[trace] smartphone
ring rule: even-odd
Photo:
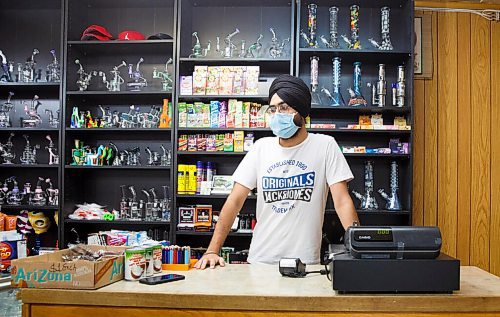
[[[143,284],[152,285],[160,284],[162,283],[166,283],[179,280],[184,280],[185,276],[184,275],[172,274],[167,274],[165,275],[157,276],[145,278],[140,280],[139,282]]]

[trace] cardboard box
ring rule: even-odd
[[[45,288],[68,289],[96,289],[121,280],[124,278],[124,256],[120,256],[108,257],[99,261],[95,262],[81,260],[70,262],[62,262],[62,256],[70,254],[69,249],[54,252],[54,253],[20,259],[12,261],[12,268],[11,272],[12,280],[12,286],[26,288]],[[86,246],[84,247],[94,251],[103,249],[113,251],[123,251],[129,247],[93,246]]]
[[[208,74],[207,81],[206,94],[209,95],[216,95],[220,92],[219,91],[220,67],[218,66],[208,66]]]
[[[245,85],[245,95],[257,95],[259,91],[258,85],[259,81],[260,67],[258,66],[247,66],[247,70],[246,70],[244,79]]]
[[[194,69],[192,87],[193,85],[193,95],[205,95],[206,90],[207,80],[208,66],[195,65]]]
[[[192,95],[193,89],[193,77],[191,76],[181,76],[180,81],[180,94],[183,95]]]

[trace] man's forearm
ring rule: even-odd
[[[208,248],[207,252],[213,252],[218,253],[223,245],[226,238],[231,229],[233,223],[235,218],[241,207],[234,200],[228,199],[224,205],[219,216],[211,241]]]
[[[335,209],[344,228],[345,230],[355,222],[359,223],[359,219],[355,208],[353,203],[351,199],[349,198],[350,199],[345,199],[339,203],[335,204]]]

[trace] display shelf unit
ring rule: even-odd
[[[1,48],[10,60],[24,62],[35,46],[39,51],[37,67],[43,68],[52,60],[48,50],[55,48],[62,66],[62,83],[0,83],[0,103],[13,91],[17,111],[12,116],[13,127],[0,129],[0,142],[4,143],[12,132],[17,158],[24,147],[23,133],[29,135],[31,144],[41,144],[38,159],[40,165],[21,165],[18,158],[10,165],[0,165],[0,177],[6,178],[16,174],[20,187],[26,182],[35,183],[39,175],[51,179],[55,187],[60,189],[60,206],[0,206],[2,211],[16,213],[21,209],[59,211],[60,226],[52,229],[59,238],[59,246],[64,247],[70,242],[71,229],[76,229],[83,240],[88,233],[115,226],[124,229],[164,228],[173,243],[206,246],[212,233],[177,232],[177,210],[179,206],[210,203],[219,211],[228,195],[177,195],[177,164],[195,164],[198,160],[215,162],[219,175],[232,175],[245,153],[236,152],[177,152],[178,138],[180,134],[223,133],[236,131],[253,132],[256,139],[273,135],[269,128],[187,128],[178,126],[177,103],[235,99],[264,104],[268,102],[268,87],[271,80],[279,74],[288,73],[300,76],[306,83],[310,83],[310,57],[319,56],[319,85],[331,89],[332,57],[342,57],[341,89],[344,99],[348,98],[347,88],[352,86],[352,62],[362,62],[362,93],[369,100],[371,95],[365,83],[377,81],[377,64],[386,63],[387,101],[391,101],[390,85],[396,81],[397,65],[406,65],[406,107],[363,107],[330,107],[326,96],[311,108],[311,123],[336,123],[337,129],[308,129],[313,133],[322,133],[334,136],[340,146],[386,147],[392,138],[413,144],[413,130],[348,130],[338,128],[357,123],[358,115],[383,114],[385,124],[391,124],[394,117],[405,116],[409,125],[413,125],[413,27],[414,0],[379,0],[360,3],[360,24],[361,50],[348,50],[340,37],[341,48],[335,49],[305,47],[299,32],[302,28],[307,34],[307,5],[311,2],[280,0],[275,1],[189,0],[82,0],[48,0],[43,2],[28,0],[22,4],[13,0],[0,2],[0,8],[7,18],[0,20],[0,29],[5,30],[2,41],[17,44]],[[137,190],[154,187],[161,197],[161,186],[169,185],[172,202],[172,224],[141,221],[74,221],[66,218],[78,203],[89,202],[101,203],[109,208],[119,208],[121,184],[135,185]],[[407,225],[412,223],[412,154],[344,154],[355,176],[349,187],[363,193],[364,161],[368,158],[374,162],[375,189],[389,187],[389,163],[394,159],[399,164],[400,196],[404,211],[357,211],[363,224]],[[181,95],[178,77],[192,74],[196,65],[221,66],[260,66],[260,88],[257,95]],[[98,105],[108,106],[114,111],[125,112],[131,104],[147,110],[150,105],[161,105],[164,98],[173,103],[172,126],[168,129],[70,129],[70,117],[73,106],[100,116]],[[92,146],[114,142],[121,149],[137,145],[141,147],[143,166],[71,166],[71,150],[77,138]],[[108,76],[113,67],[124,61],[135,66],[141,57],[145,58],[141,68],[149,84],[140,92],[128,91],[125,83],[120,92],[108,92],[100,77],[94,77],[86,91],[79,91],[76,82],[78,78],[75,59],[79,59],[86,71],[104,71]],[[141,31],[146,37],[161,32],[172,36],[169,40],[112,41],[80,41],[82,31],[91,24],[102,24],[116,38],[124,29]],[[223,58],[215,51],[217,35],[221,38],[221,48],[225,46],[224,37],[236,28],[241,31],[234,38],[237,45],[244,39],[249,46],[261,33],[263,46],[258,55],[252,58]],[[339,34],[349,35],[349,7],[353,1],[343,0],[334,1],[318,0],[318,35],[328,35],[328,6],[339,6]],[[391,37],[394,51],[380,51],[371,48],[368,38],[380,39],[380,9],[383,5],[391,8]],[[30,101],[36,93],[40,96],[43,125],[36,128],[21,128],[19,118],[24,116],[20,101]],[[158,152],[160,143],[172,149],[172,167],[144,166],[144,148],[148,146]],[[174,61],[168,69],[174,80],[172,92],[161,91],[161,81],[152,78],[153,67],[162,70],[169,57]],[[344,233],[335,213],[326,211],[324,231],[333,243]],[[269,56],[271,34],[269,27],[274,28],[279,39],[290,37],[283,57],[274,59]],[[59,148],[60,165],[47,166],[46,135],[50,135]],[[205,58],[189,58],[194,43],[193,31],[197,32],[203,47],[211,40],[212,49]],[[227,245],[248,248],[248,241],[232,237],[250,237],[251,234],[231,233]],[[45,109],[60,111],[60,128],[49,127]],[[255,213],[256,196],[249,196],[242,209],[243,214]],[[120,74],[128,81],[127,70],[124,66]],[[376,192],[379,208],[385,205]],[[326,207],[333,208],[331,198]]]
[[[178,67],[180,76],[191,75],[196,65],[219,66],[260,66],[260,80],[265,80],[284,73],[293,74],[295,33],[294,21],[295,3],[283,0],[273,1],[254,1],[208,0],[181,0],[179,5],[178,32],[176,36],[179,40],[178,47]],[[207,157],[218,165],[218,175],[228,175],[232,174],[245,153],[228,153],[206,152],[192,154],[188,152],[176,151],[176,158],[174,175],[177,175],[177,164],[194,164],[203,157]],[[243,39],[249,45],[255,41],[260,33],[264,36],[261,42],[263,46],[258,56],[251,58],[242,58],[235,56],[231,58],[223,58],[214,50],[217,36],[221,37],[221,47],[225,47],[224,40],[225,36],[236,29],[240,31],[233,39],[238,43]],[[259,89],[258,95],[180,95],[180,82],[177,87],[178,96],[176,102],[182,102],[191,103],[199,101],[206,103],[212,100],[226,101],[230,99],[234,99],[265,104],[269,101],[267,87]],[[227,195],[183,195],[177,194],[174,201],[175,211],[181,206],[195,204],[199,201],[203,203],[212,203],[215,209],[220,207]],[[175,133],[176,142],[180,134],[207,133],[221,133],[235,131],[260,132],[257,138],[271,134],[270,129],[232,128],[215,129],[211,128],[188,128],[177,126]],[[290,38],[290,43],[285,48],[285,54],[280,58],[273,59],[269,54],[270,41],[271,37],[270,27],[274,28],[279,39]],[[197,30],[202,46],[206,45],[207,41],[211,41],[212,49],[206,57],[196,58],[190,58],[191,50],[194,43],[192,35]],[[191,242],[195,244],[199,243],[206,247],[207,241],[196,241],[196,237],[208,236],[212,233],[179,232],[175,230],[176,244]],[[245,205],[246,211],[255,210],[255,196],[250,196]],[[238,248],[248,248],[248,243],[238,244]],[[173,218],[173,223],[177,224],[177,212]],[[226,244],[232,246],[234,241],[230,240]],[[222,23],[213,23],[214,20],[225,21]],[[229,234],[231,238],[238,235]]]
[[[153,151],[160,151],[160,145],[164,145],[167,149],[172,149],[172,128],[160,129],[133,128],[127,129],[116,128],[102,129],[70,129],[70,119],[73,107],[77,106],[80,111],[89,111],[96,116],[103,115],[97,106],[110,107],[111,111],[127,112],[130,105],[139,106],[141,112],[149,111],[150,106],[162,106],[163,99],[174,100],[176,91],[163,91],[160,80],[152,77],[153,68],[163,71],[168,58],[177,59],[176,50],[177,0],[149,0],[145,1],[115,0],[106,1],[90,0],[77,1],[65,0],[66,7],[65,34],[66,56],[65,88],[63,98],[65,111],[63,132],[64,152],[62,160],[64,185],[61,218],[63,222],[63,247],[69,242],[70,229],[75,229],[83,240],[88,233],[117,226],[126,230],[144,230],[145,226],[158,228],[164,231],[162,237],[171,240],[169,222],[145,221],[83,221],[67,219],[68,215],[74,211],[76,204],[94,202],[105,206],[109,209],[119,209],[119,202],[121,198],[120,185],[134,186],[137,193],[137,201],[147,199],[140,189],[155,188],[159,199],[163,197],[162,186],[170,186],[169,197],[173,195],[172,170],[171,166],[146,166],[147,155],[144,150],[148,147]],[[141,153],[142,166],[73,166],[72,150],[77,139],[92,147],[114,143],[120,151],[139,146]],[[98,76],[92,78],[88,90],[80,91],[76,85],[78,66],[74,63],[77,58],[86,71],[104,71],[107,77],[112,77],[108,72],[123,61],[135,69],[140,58],[145,59],[139,67],[148,84],[139,91],[131,91],[127,85],[130,80],[127,67],[120,68],[121,76],[125,79],[120,91],[108,91]],[[96,23],[105,26],[115,39],[123,30],[136,30],[147,36],[159,33],[166,33],[174,38],[166,40],[135,40],[81,41],[80,37],[85,27]],[[169,65],[168,70],[174,81],[173,90],[177,79],[176,64]],[[130,15],[123,12],[135,12]],[[131,195],[127,190],[127,195],[130,199]]]
[[[187,194],[176,194],[176,197],[179,198],[199,199],[225,199],[230,195],[226,194],[217,194],[205,195],[193,194],[195,195]],[[255,195],[249,195],[247,198],[247,200],[254,200],[258,197]]]
[[[0,132],[4,131],[5,132],[19,132],[34,133],[53,132],[59,132],[59,129],[57,128],[30,128],[14,127],[10,127],[8,128],[0,128]]]
[[[131,225],[140,226],[169,226],[171,222],[163,221],[148,221],[142,220],[138,221],[130,220],[115,220],[111,221],[101,220],[85,220],[69,219],[65,219],[65,223],[71,224],[92,225],[97,225],[95,224],[112,226],[116,225],[127,226]]]
[[[157,95],[161,97],[162,96],[170,96],[173,94],[170,92],[160,91],[154,90],[156,91],[147,91],[149,90],[141,91],[115,91],[95,90],[91,90],[89,91],[69,91],[68,90],[67,95],[72,95],[89,96],[87,95],[96,96],[101,95],[105,96],[126,95],[126,96],[131,95]]]
[[[176,234],[178,236],[212,236],[213,234],[213,232],[201,232],[189,231],[185,230],[187,231],[177,231]],[[235,237],[252,237],[253,234],[251,233],[230,232],[228,235],[228,236]]]
[[[101,166],[79,166],[65,165],[66,170],[67,169],[86,169],[107,170],[168,170],[172,167],[166,166],[105,166],[107,165]]]
[[[180,95],[178,100],[187,101],[198,101],[217,100],[238,99],[242,100],[255,101],[265,101],[269,100],[267,95]],[[200,60],[199,64],[203,64],[203,60]]]
[[[59,209],[59,206],[44,206],[24,205],[26,204],[20,205],[5,205],[5,204],[0,206],[0,210],[7,211],[17,211],[21,210],[40,211],[55,211]]]
[[[63,72],[64,66],[62,61],[64,53],[62,20],[64,4],[62,0],[49,0],[41,2],[36,0],[29,0],[21,2],[13,0],[0,1],[0,28],[2,32],[1,49],[9,62],[13,62],[14,68],[12,74],[13,82],[0,82],[0,105],[5,102],[10,92],[14,93],[11,100],[14,105],[14,110],[10,112],[11,128],[0,128],[0,143],[5,143],[11,134],[14,134],[12,141],[16,157],[11,165],[0,165],[0,180],[3,184],[5,179],[15,175],[21,192],[25,183],[30,183],[33,190],[39,178],[50,179],[54,187],[61,192],[61,165],[48,165],[49,160],[48,151],[44,148],[50,143],[45,138],[48,134],[52,139],[56,147],[57,153],[61,155],[61,136],[60,129],[49,126],[49,117],[45,110],[51,111],[55,117],[61,109],[62,82],[47,82],[46,73],[46,66],[53,61],[50,50],[54,50]],[[26,196],[22,205],[0,205],[0,210],[6,214],[18,216],[22,210],[43,212],[50,220],[51,224],[47,232],[39,235],[38,239],[43,247],[54,247],[58,245],[59,229],[54,220],[54,216],[60,209],[60,204],[55,206],[32,206],[27,204]],[[41,69],[41,77],[39,81],[26,83],[18,81],[17,63],[24,64],[31,56],[35,47],[39,52],[35,57],[36,64],[35,69]],[[29,117],[25,112],[23,102],[30,104],[36,94],[40,103],[37,112],[43,121],[35,128],[22,128],[20,119]],[[19,163],[26,143],[23,135],[28,136],[31,146],[40,145],[36,155],[39,165],[24,165]],[[36,240],[34,233],[27,236],[27,245],[30,253],[34,255],[33,248]],[[42,189],[46,190],[47,184],[42,183]],[[8,186],[10,190],[14,186],[10,182]],[[59,194],[59,202],[61,202],[61,194]],[[1,163],[5,162],[0,158]]]
[[[45,168],[55,169],[59,168],[59,165],[39,164],[2,164],[1,166],[0,164],[0,169],[6,169],[13,168],[17,169],[19,168],[38,169],[47,169]]]
[[[93,133],[97,133],[114,132],[112,133],[121,132],[125,133],[128,132],[142,132],[161,133],[165,133],[169,132],[169,133],[173,130],[170,128],[73,128],[67,127],[66,129],[68,133],[74,132],[77,133],[87,133],[85,132]]]
[[[399,169],[399,195],[404,211],[394,211],[379,210],[373,211],[357,210],[362,224],[412,225],[412,162],[411,145],[413,141],[413,130],[346,130],[338,128],[350,124],[358,124],[358,117],[362,115],[383,114],[384,124],[391,124],[395,116],[405,116],[408,125],[413,126],[413,18],[414,4],[413,0],[382,1],[372,1],[359,3],[359,33],[362,49],[356,50],[348,49],[340,35],[344,34],[350,38],[350,7],[353,3],[346,0],[332,1],[320,0],[313,2],[299,0],[297,4],[295,74],[309,84],[311,80],[311,59],[314,55],[319,58],[318,76],[319,88],[325,87],[332,91],[333,84],[332,73],[332,59],[338,56],[341,60],[341,74],[340,87],[345,103],[349,100],[348,88],[353,86],[353,62],[361,62],[362,94],[368,102],[367,107],[329,106],[329,98],[323,93],[314,96],[316,103],[312,105],[311,123],[336,123],[337,129],[309,129],[310,132],[325,133],[335,137],[339,145],[378,147],[387,147],[391,138],[398,138],[402,142],[410,142],[410,154],[370,154],[360,153],[344,154],[355,177],[349,184],[349,189],[364,193],[364,164],[366,160],[372,160],[374,164],[374,193],[380,208],[386,203],[376,191],[380,188],[389,189],[390,164],[393,160],[397,162]],[[384,6],[390,7],[390,36],[394,49],[390,51],[377,50],[368,42],[369,37],[379,41],[381,36],[380,17],[380,9]],[[387,87],[386,106],[381,108],[373,106],[371,100],[371,90],[365,83],[375,83],[378,79],[378,67],[381,63],[385,65]],[[406,92],[406,106],[401,108],[392,106],[391,84],[397,81],[397,68],[401,65],[405,66]],[[340,45],[338,49],[326,48],[318,36],[325,35],[329,39],[329,9],[332,5],[338,7],[338,38]],[[308,35],[308,6],[311,2],[317,4],[317,39],[319,47],[309,47],[300,34],[301,28]],[[331,226],[327,229],[329,241],[338,241],[343,232],[340,222],[336,219]],[[331,199],[328,200],[326,216],[336,217]],[[355,205],[359,207],[359,201],[352,195]]]

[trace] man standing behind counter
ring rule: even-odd
[[[275,137],[268,137],[257,140],[233,174],[234,186],[221,211],[214,233],[207,251],[194,267],[202,270],[208,266],[214,268],[217,264],[224,266],[224,261],[218,254],[230,230],[235,218],[242,207],[250,191],[257,187],[257,205],[256,214],[257,222],[249,250],[248,263],[256,262],[275,264],[283,257],[299,258],[306,264],[319,263],[323,221],[329,187],[332,194],[335,209],[344,228],[359,220],[347,187],[347,182],[353,179],[352,173],[338,145],[333,137],[325,135],[308,133],[305,126],[305,118],[309,115],[311,108],[311,95],[308,87],[301,79],[290,75],[280,75],[273,82],[269,90],[270,105],[268,112],[270,116],[270,126]]]

